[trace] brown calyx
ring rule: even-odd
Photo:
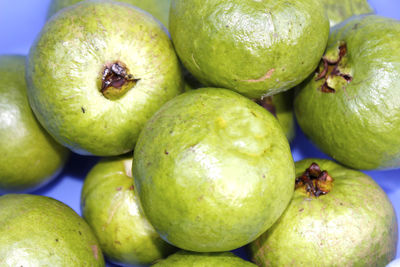
[[[274,105],[272,96],[267,96],[269,97],[264,97],[260,99],[254,101],[261,106],[267,110],[276,117],[276,110],[275,105]]]
[[[325,93],[335,93],[336,91],[334,88],[330,87],[328,83],[328,79],[335,76],[342,77],[345,81],[350,82],[352,81],[352,77],[348,74],[342,73],[338,68],[344,56],[346,55],[347,51],[347,44],[343,44],[339,46],[339,54],[337,59],[335,60],[330,60],[325,57],[322,58],[322,62],[323,66],[322,70],[319,72],[315,80],[317,81],[323,79],[325,79],[325,81],[321,87],[321,91]]]
[[[318,164],[313,162],[305,171],[302,175],[296,178],[295,185],[295,189],[302,187],[311,195],[318,197],[321,195],[324,195],[331,191],[333,183],[333,178],[329,175],[327,171],[321,171],[321,170]]]
[[[133,77],[133,75],[128,73],[127,67],[121,62],[114,62],[114,63],[106,65],[102,73],[101,80],[101,86],[100,91],[105,97],[109,99],[113,99],[118,98],[127,92],[131,88],[136,84],[136,82],[140,80]]]

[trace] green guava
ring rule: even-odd
[[[68,150],[56,142],[40,125],[36,119],[29,105],[26,91],[27,89],[25,81],[25,56],[12,56],[2,55],[0,58],[0,152],[2,159],[0,162],[0,192],[23,191],[32,190],[48,182],[59,173],[64,165],[69,154]]]
[[[259,266],[335,266],[339,267],[348,266],[385,266],[395,257],[398,235],[397,221],[395,213],[390,201],[382,189],[368,176],[362,172],[346,168],[332,161],[321,159],[306,159],[296,163],[296,189],[292,200],[288,207],[276,223],[265,233],[256,240],[250,244],[251,256],[253,261]]]
[[[170,5],[171,0],[115,0],[118,2],[124,2],[132,5],[142,9],[148,12],[158,19],[164,25],[168,28],[169,11]],[[64,8],[75,4],[84,0],[53,0],[50,5],[47,17],[49,18],[53,15],[60,10]]]
[[[28,94],[32,108],[39,120],[55,139],[75,152],[84,155],[90,154],[103,156],[123,154],[132,150],[142,127],[147,120],[165,102],[183,91],[182,73],[170,39],[159,23],[149,15],[127,4],[114,2],[84,1],[62,11],[47,22],[30,51],[27,70]]]
[[[357,15],[372,13],[374,13],[374,11],[369,4],[367,0],[321,0],[322,3],[326,11],[327,15],[329,19],[330,25],[332,27],[349,18],[352,16]]]
[[[259,98],[290,89],[304,80],[316,68],[325,48],[329,33],[329,23],[322,6],[319,0],[301,0],[297,1],[275,0],[252,1],[230,0],[196,0],[192,1],[172,0],[170,11],[170,32],[176,50],[184,66],[204,85],[225,88],[233,90],[251,98]]]
[[[343,164],[356,169],[387,169],[400,167],[400,38],[400,21],[373,15],[355,17],[334,27],[331,34],[326,52],[321,61],[319,69],[301,87],[295,98],[294,107],[296,118],[303,132],[324,152]]]
[[[240,258],[229,252],[202,253],[190,252],[181,250],[170,256],[166,259],[160,261],[152,266],[157,267],[254,267],[257,266]]]
[[[271,96],[266,97],[256,100],[256,103],[262,106],[276,117],[278,121],[281,126],[283,131],[289,142],[293,141],[295,134],[295,126],[293,110],[293,94],[294,90],[288,90],[288,91]]]
[[[270,227],[280,216],[292,197],[294,185],[294,172],[293,161],[288,142],[282,130],[274,116],[252,101],[230,90],[211,88],[202,88],[185,93],[167,102],[148,122],[141,133],[134,151],[133,170],[136,188],[144,211],[148,219],[164,240],[182,249],[200,252],[214,252],[232,250],[251,242]]]
[[[84,220],[69,207],[63,203],[51,198],[37,195],[19,194],[0,195],[0,266],[7,266],[105,266],[103,256],[97,240],[91,229]]]
[[[166,242],[162,240],[140,210],[138,200],[134,190],[132,174],[131,175],[132,157],[116,157],[102,160],[89,172],[83,186],[81,198],[81,205],[83,216],[88,223],[92,228],[98,239],[102,250],[106,258],[115,263],[121,265],[149,264],[172,253],[176,250]]]

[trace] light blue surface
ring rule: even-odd
[[[50,0],[17,0],[13,1],[5,0],[0,0],[0,54],[27,54],[30,46],[37,35],[43,26],[45,22],[47,10]],[[45,187],[33,193],[49,196],[59,200],[67,204],[80,214],[80,193],[85,176],[93,165],[97,162],[98,158],[73,155],[61,175],[54,181]],[[400,170],[394,170],[392,171],[373,171],[365,172],[369,175],[383,188],[388,195],[394,206],[400,222]],[[326,156],[312,145],[297,128],[297,135],[292,145],[293,156],[296,161],[307,157],[322,157],[326,158]],[[400,0],[370,0],[370,4],[374,7],[378,14],[389,17],[392,17],[400,20]],[[238,254],[244,257],[244,249],[239,249]],[[400,247],[397,252],[397,258],[400,258]]]

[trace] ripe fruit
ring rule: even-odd
[[[398,236],[397,219],[390,201],[382,189],[368,176],[358,171],[346,168],[331,161],[320,159],[307,159],[296,163],[296,189],[292,200],[285,212],[270,229],[250,245],[253,261],[259,266],[385,266],[395,257]]]
[[[146,216],[162,238],[174,245],[183,249],[201,252],[210,252],[231,250],[249,243],[266,230],[277,220],[289,202],[294,189],[294,175],[293,162],[287,139],[277,121],[270,113],[250,100],[229,90],[212,88],[203,88],[185,93],[168,102],[150,119],[141,133],[134,153],[133,174],[137,191]]]
[[[27,96],[25,78],[25,57],[21,56],[8,56],[4,55],[0,57],[0,153],[2,156],[0,163],[0,193],[3,191],[23,191],[32,190],[48,182],[59,173],[66,161],[69,151],[53,140],[51,136],[44,130],[36,119],[29,105]]]
[[[131,175],[132,158],[124,157],[104,159],[94,166],[85,179],[81,197],[81,204],[83,216],[88,223],[92,228],[98,239],[102,250],[107,259],[119,265],[132,265],[149,264],[158,259],[166,257],[175,250],[171,245],[162,240],[140,210],[138,200],[134,190],[132,174]]]
[[[122,3],[95,1],[86,1],[64,10],[46,24],[30,51],[27,71],[28,95],[32,108],[42,125],[61,143],[79,154],[110,155],[119,155],[132,150],[141,129],[149,117],[165,102],[180,93],[183,89],[182,76],[178,61],[168,36],[159,23],[146,13]]]
[[[276,0],[252,1],[230,0],[172,0],[170,12],[170,32],[176,50],[184,66],[204,85],[230,89],[251,98],[272,95],[290,89],[304,80],[316,68],[325,48],[329,33],[329,23],[322,6],[319,0],[300,0],[296,1]]]
[[[316,73],[303,84],[294,101],[294,108],[297,120],[304,133],[324,152],[343,164],[356,169],[387,169],[400,167],[400,38],[400,22],[396,20],[373,15],[355,17],[334,28],[331,34],[326,52]]]
[[[105,266],[103,256],[100,248],[95,236],[90,228],[83,219],[70,208],[64,204],[54,199],[42,196],[18,194],[0,195],[0,263],[5,266]]]

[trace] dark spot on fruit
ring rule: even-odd
[[[78,231],[79,235],[82,235],[81,231]]]
[[[263,173],[262,178],[264,178],[265,180],[266,177]]]
[[[118,187],[117,186],[116,191],[121,191],[122,190],[122,186]]]
[[[134,186],[132,184],[129,188],[129,190],[133,191],[134,190]]]
[[[321,195],[324,195],[331,191],[332,188],[333,178],[329,176],[327,171],[321,171],[319,165],[313,162],[305,171],[302,175],[296,178],[295,185],[295,189],[301,188],[305,188],[306,191],[311,195],[318,197]]]
[[[256,100],[255,102],[259,105],[261,106],[268,111],[273,115],[276,117],[276,110],[275,105],[274,105],[272,96],[268,96],[261,99]]]
[[[353,27],[352,29],[354,30],[358,29],[359,25],[359,23],[356,23]]]
[[[169,152],[166,150],[164,151],[165,155],[169,155]]]
[[[340,204],[342,207],[344,205],[341,201]]]
[[[304,211],[304,208],[300,208],[302,209],[299,209],[299,213],[300,212]]]
[[[121,242],[116,240],[116,241],[113,242],[117,244],[120,245],[121,245]]]
[[[229,25],[225,25],[226,28],[229,28]]]
[[[86,111],[84,107],[81,107],[82,114],[83,113],[87,112]]]
[[[58,240],[60,239],[55,239],[56,242],[60,241]]]

